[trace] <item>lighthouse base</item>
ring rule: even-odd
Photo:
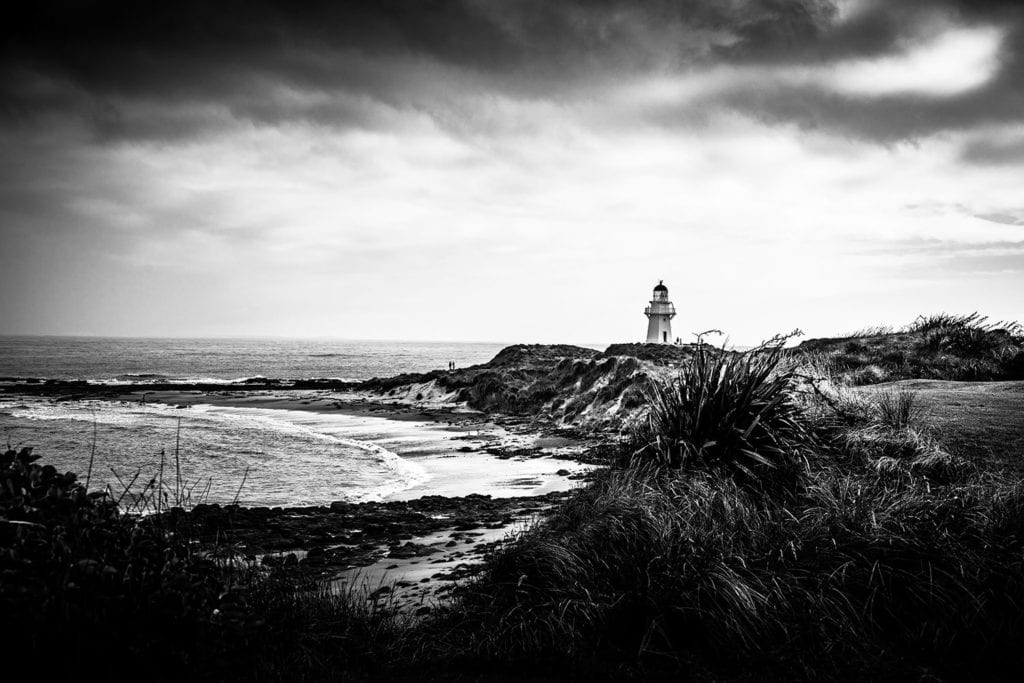
[[[667,315],[650,315],[646,341],[648,343],[673,343],[674,339],[671,328],[671,318]]]

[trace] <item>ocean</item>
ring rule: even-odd
[[[488,361],[507,344],[485,343],[257,339],[202,339],[0,336],[0,377],[75,379],[98,381],[160,382],[169,381],[233,381],[253,377],[262,377],[286,380],[320,378],[359,380],[446,368],[450,360],[463,367]]]
[[[163,471],[164,482],[191,492],[192,502],[240,503],[250,505],[322,505],[337,500],[376,500],[422,483],[427,475],[414,459],[401,457],[389,440],[385,418],[361,418],[337,414],[319,415],[301,411],[197,405],[185,410],[161,404],[93,400],[65,401],[18,395],[0,395],[0,437],[11,447],[32,446],[42,461],[85,478],[91,454],[95,453],[91,485],[93,489],[108,487],[118,495],[137,474],[135,489]],[[229,382],[254,377],[286,379],[333,378],[352,380],[445,368],[450,360],[461,367],[489,361],[504,345],[487,343],[392,342],[259,339],[150,339],[31,337],[0,337],[0,378],[79,379],[97,382],[127,381],[143,385],[166,381]]]

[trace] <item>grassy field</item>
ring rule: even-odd
[[[902,380],[858,389],[866,393],[892,391],[913,391],[923,409],[922,421],[951,452],[970,459],[980,465],[1011,469],[1016,472],[1024,471],[1024,381],[964,382],[937,380]]]

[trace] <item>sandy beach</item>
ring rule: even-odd
[[[455,583],[496,544],[526,528],[584,478],[593,465],[577,461],[588,451],[588,443],[545,427],[511,419],[506,420],[454,405],[410,404],[362,394],[319,391],[262,390],[258,391],[198,391],[134,392],[117,397],[123,401],[158,402],[183,408],[197,407],[272,414],[323,433],[375,444],[423,468],[426,476],[417,484],[385,496],[380,504],[335,504],[327,508],[261,510],[257,515],[236,511],[231,522],[243,552],[254,557],[267,554],[267,562],[297,562],[309,571],[330,579],[335,590],[360,590],[412,612],[426,613],[443,602]],[[401,521],[389,521],[397,514]]]
[[[382,403],[378,398],[360,394],[317,391],[268,391],[253,392],[135,392],[121,396],[121,400],[140,400],[144,393],[146,401],[178,406],[211,406],[224,410],[239,409],[286,417],[289,421],[334,436],[375,444],[426,469],[427,478],[416,486],[387,495],[386,500],[406,500],[433,495],[449,496],[488,495],[496,498],[543,494],[572,489],[576,478],[591,468],[577,461],[588,451],[587,442],[572,437],[553,435],[549,428],[511,420],[496,422],[491,416],[455,405],[412,405],[398,402]]]

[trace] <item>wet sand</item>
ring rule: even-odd
[[[379,397],[323,391],[270,390],[253,392],[148,392],[144,399],[187,408],[199,404],[250,411],[286,411],[289,420],[332,435],[376,444],[422,467],[427,475],[418,485],[387,495],[381,504],[335,504],[328,508],[271,511],[253,510],[231,515],[230,526],[251,554],[270,551],[268,563],[294,562],[298,569],[329,579],[334,590],[359,589],[371,599],[387,601],[412,613],[426,613],[443,603],[459,580],[464,579],[495,545],[526,529],[584,479],[594,466],[584,462],[592,444],[544,426],[493,417],[452,405],[415,405],[381,401]],[[141,391],[119,397],[123,400],[142,400]]]
[[[578,439],[548,434],[549,428],[514,422],[499,424],[483,413],[454,406],[422,407],[396,403],[384,404],[365,396],[314,391],[281,391],[225,392],[147,392],[144,400],[184,407],[203,405],[288,416],[287,420],[333,436],[375,444],[425,469],[426,478],[414,487],[388,494],[385,500],[408,500],[430,495],[463,496],[482,493],[496,498],[543,494],[571,489],[591,466],[577,461],[585,457],[590,445]],[[126,401],[141,400],[142,391],[117,397]]]

